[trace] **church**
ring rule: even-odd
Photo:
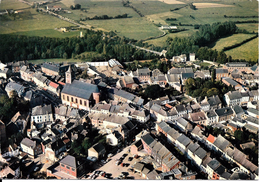
[[[68,105],[72,107],[80,109],[89,110],[90,107],[94,105],[100,101],[100,92],[97,86],[92,84],[87,83],[72,79],[72,71],[70,65],[69,68],[65,74],[66,84],[61,93],[61,96],[62,104]]]

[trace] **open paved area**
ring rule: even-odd
[[[146,179],[142,177],[141,178],[140,174],[135,173],[128,171],[128,168],[131,168],[132,165],[135,165],[133,164],[141,159],[133,159],[132,161],[128,161],[128,158],[134,156],[129,152],[128,152],[130,147],[126,147],[126,148],[112,157],[110,161],[98,169],[95,170],[103,171],[107,173],[110,173],[112,178],[118,177],[121,173],[122,172],[128,172],[129,174],[128,178],[129,177],[132,179]],[[123,163],[130,164],[126,166],[128,167],[123,167],[119,165],[118,167],[116,164],[116,159],[118,159],[124,155],[125,154],[126,156],[126,154],[128,155],[124,158]],[[102,177],[98,177],[95,179],[105,179]],[[91,173],[87,174],[90,175]]]

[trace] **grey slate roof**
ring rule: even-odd
[[[211,169],[215,170],[221,165],[220,162],[215,159],[212,159],[208,164],[208,165]]]
[[[185,127],[189,124],[188,123],[184,118],[180,118],[176,120],[176,122]]]
[[[197,143],[190,143],[187,148],[189,150],[193,153],[201,146]]]
[[[181,136],[177,138],[177,142],[178,141],[185,146],[187,146],[191,141],[189,138],[182,134]]]
[[[249,64],[246,62],[230,62],[225,64],[229,67],[245,67]]]
[[[33,108],[32,109],[32,116],[43,115],[47,114],[51,114],[52,112],[52,110],[51,105],[46,105],[44,106],[37,106]]]
[[[17,83],[13,82],[10,82],[6,85],[5,90],[6,92],[10,92],[10,91],[14,90],[18,93],[19,97],[24,91],[25,87]]]
[[[244,113],[244,111],[241,106],[237,105],[236,104],[233,108],[233,109],[237,115],[238,114]]]
[[[189,73],[193,73],[193,69],[191,68],[171,68],[168,72],[168,74],[174,74]]]
[[[206,112],[206,114],[208,118],[214,117],[218,116],[217,115],[214,110],[210,110]]]
[[[232,100],[241,99],[242,97],[241,93],[238,91],[234,91],[232,92],[228,92],[227,95],[229,96],[230,100]]]
[[[62,93],[71,95],[79,97],[87,100],[91,98],[92,93],[99,93],[99,90],[97,86],[95,85],[82,82],[75,80],[70,84],[67,83],[62,91]]]
[[[247,112],[250,112],[254,114],[259,115],[259,110],[252,108],[248,108]]]
[[[178,113],[181,112],[186,111],[185,107],[182,105],[179,105],[175,106],[175,107]]]
[[[29,138],[25,138],[21,141],[21,145],[22,144],[28,147],[29,148],[35,148],[36,146],[36,142],[29,139]]]
[[[199,149],[195,151],[195,153],[194,154],[198,156],[200,159],[204,159],[205,158],[207,153],[203,148],[199,147]]]
[[[228,73],[228,70],[226,69],[216,69],[216,74],[227,73]]]
[[[172,138],[176,140],[180,135],[180,133],[175,130],[176,129],[171,128],[168,133],[167,135],[171,136]]]
[[[194,73],[182,73],[182,79],[193,78],[194,78]]]
[[[59,72],[59,67],[56,65],[51,64],[47,63],[43,63],[42,67],[56,72]]]
[[[229,83],[233,86],[239,85],[238,84],[238,83],[230,78],[222,78]]]
[[[141,139],[148,145],[150,145],[154,140],[154,138],[149,134],[147,134],[141,137]]]
[[[166,78],[168,82],[177,82],[178,83],[179,82],[179,78],[178,74],[166,74]]]
[[[225,138],[220,135],[218,135],[218,136],[214,142],[213,145],[217,146],[219,148],[223,151],[225,151],[225,150],[229,145],[229,141],[225,139]]]
[[[133,77],[129,76],[124,76],[123,78],[126,84],[130,84],[135,83],[133,79]]]
[[[220,116],[231,115],[233,114],[233,110],[229,107],[225,107],[227,108],[216,109],[215,111],[219,117]]]
[[[67,165],[71,167],[76,168],[77,164],[76,166],[76,161],[75,157],[71,156],[72,155],[68,155],[59,162],[66,165]]]
[[[149,68],[144,68],[140,69],[136,69],[138,70],[136,71],[138,75],[139,76],[150,76],[151,71],[150,70]]]
[[[208,97],[208,102],[210,105],[211,106],[217,105],[222,103],[221,100],[220,100],[218,95],[215,96],[215,95],[211,97]]]

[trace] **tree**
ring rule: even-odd
[[[244,141],[244,135],[243,131],[239,130],[236,130],[234,133],[234,137],[238,140],[239,140],[240,143]]]
[[[218,95],[219,94],[219,90],[216,88],[212,88],[207,91],[207,96],[210,97],[214,95]]]
[[[214,68],[212,71],[211,78],[211,80],[214,84],[216,77],[216,70]]]
[[[146,88],[144,94],[144,96],[148,98],[155,99],[165,95],[164,92],[163,88],[162,88],[157,84],[155,85],[151,85]]]
[[[68,56],[66,52],[64,52],[63,55],[63,59],[68,59]]]

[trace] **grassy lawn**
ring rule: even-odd
[[[213,49],[217,49],[215,50],[220,51],[225,47],[227,47],[235,44],[238,43],[242,42],[244,40],[254,36],[253,34],[234,34],[234,35],[224,38],[222,38],[208,46],[212,48]]]
[[[2,0],[0,6],[0,10],[10,9],[14,9],[14,10],[26,8],[30,7],[30,6],[21,2],[17,0]]]
[[[203,62],[198,65],[203,66],[205,67],[208,66],[208,67],[212,65],[211,64]]]
[[[257,38],[241,46],[231,50],[225,51],[226,54],[232,56],[232,58],[237,59],[242,59],[256,61],[258,60],[259,53],[258,50],[258,46],[259,38]]]
[[[54,63],[63,63],[72,62],[76,63],[77,62],[81,62],[80,60],[74,59],[66,59],[58,58],[56,59],[45,59],[31,60],[27,61],[30,63],[36,64],[40,64],[45,62]]]
[[[38,36],[44,36],[51,35],[50,30],[50,29],[54,30],[51,32],[55,32],[54,28],[73,26],[73,24],[61,20],[55,17],[51,16],[47,14],[37,13],[35,9],[28,9],[22,14],[14,20],[4,21],[0,21],[0,32],[3,34],[14,33],[19,32],[20,35],[22,31],[26,33],[24,34],[28,34],[30,32],[35,35],[35,34],[39,33]],[[38,31],[37,33],[33,33],[33,31]],[[58,33],[55,34],[58,35]],[[61,37],[63,37],[62,34]],[[46,29],[46,34],[45,32]]]
[[[55,37],[63,38],[68,37],[78,36],[80,35],[80,31],[76,31],[66,32],[65,33],[52,29],[47,29],[43,30],[38,30],[28,31],[16,32],[14,33],[19,35],[34,36],[38,36]]]

